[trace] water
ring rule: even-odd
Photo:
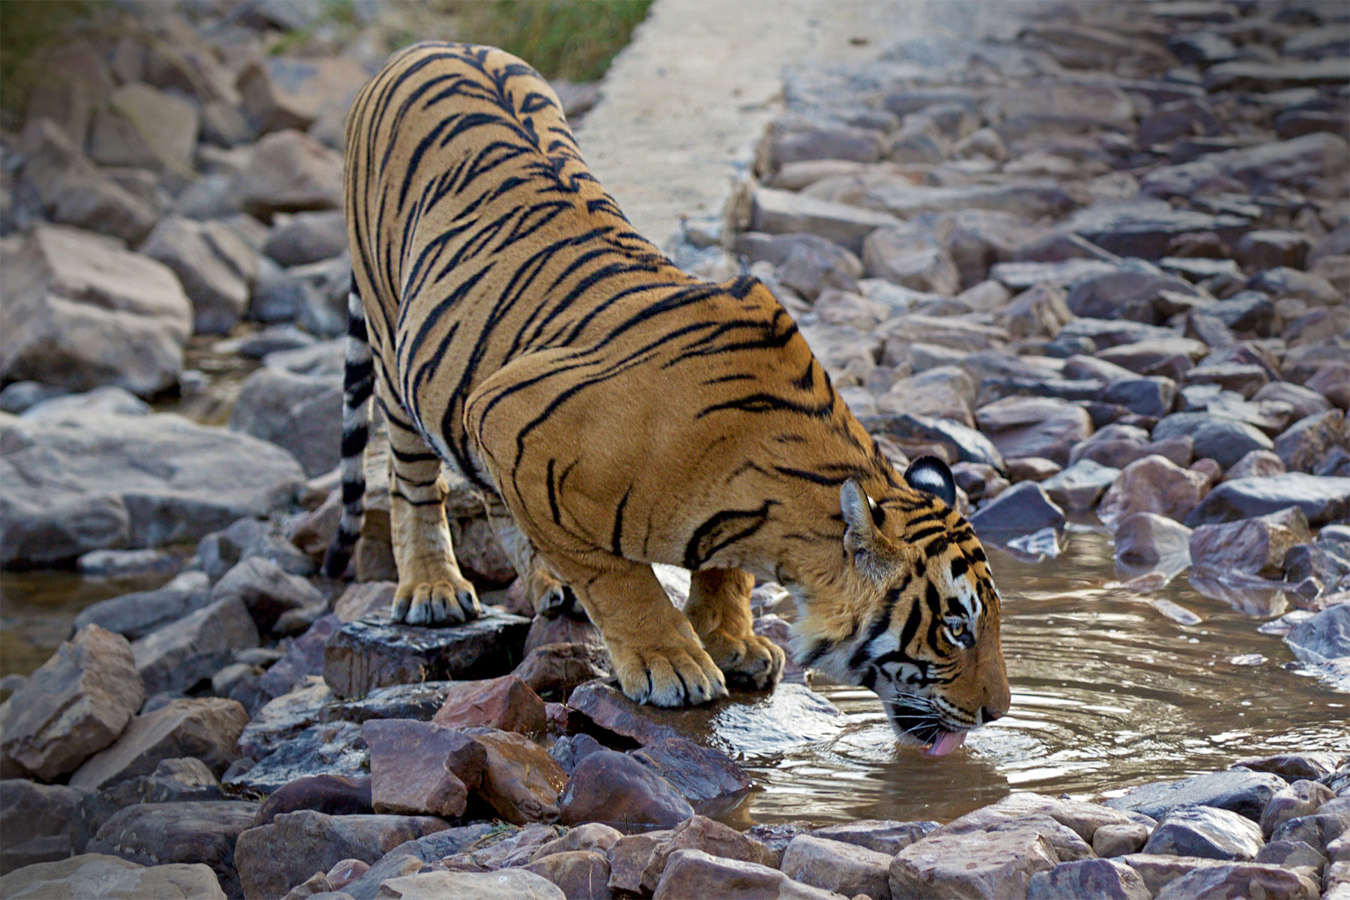
[[[934,759],[897,746],[875,696],[864,689],[819,683],[813,685],[849,716],[839,737],[750,765],[763,787],[740,813],[757,822],[803,821],[840,822],[866,818],[948,820],[1019,790],[1088,799],[1120,793],[1137,784],[1223,769],[1241,757],[1311,750],[1350,751],[1350,694],[1337,692],[1301,671],[1281,638],[1257,632],[1260,621],[1190,590],[1184,578],[1153,594],[1139,594],[1117,585],[1108,537],[1082,532],[1072,534],[1060,559],[1031,564],[994,551],[993,569],[1004,601],[1002,638],[1014,697],[1008,716],[973,733],[953,756]],[[1199,615],[1201,622],[1187,627],[1159,613],[1150,601],[1168,599]]]

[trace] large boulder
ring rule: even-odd
[[[142,396],[151,396],[173,386],[182,369],[184,344],[192,328],[192,305],[174,273],[159,262],[128,252],[110,238],[62,227],[40,226],[19,243],[6,243],[0,251],[0,266],[5,272],[0,318],[0,381],[29,379],[74,390],[86,390],[105,385],[119,386]]]
[[[243,517],[264,516],[290,502],[304,479],[302,469],[287,452],[256,438],[198,425],[175,414],[133,416],[91,415],[77,421],[25,421],[0,413],[0,479],[7,487],[0,499],[0,566],[48,564],[70,560],[95,549],[151,547],[197,540]]]
[[[87,625],[57,650],[55,654],[29,677],[4,706],[0,729],[0,764],[48,780],[75,770],[85,759],[116,741],[146,697],[141,679],[135,668],[131,648],[125,639],[96,625]]]

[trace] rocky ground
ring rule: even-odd
[[[1350,897],[1350,762],[1317,746],[1095,803],[1018,794],[949,823],[880,821],[731,828],[718,822],[752,790],[751,778],[707,734],[709,712],[636,708],[613,689],[594,627],[571,618],[530,619],[472,496],[457,485],[448,503],[462,562],[491,605],[467,628],[430,631],[387,624],[392,575],[381,458],[368,461],[371,510],[351,586],[317,579],[315,568],[334,526],[345,279],[338,140],[345,103],[379,55],[358,42],[339,55],[301,56],[287,49],[294,3],[187,4],[65,41],[44,56],[20,132],[3,134],[3,320],[0,324],[0,566],[73,567],[90,575],[166,572],[164,587],[95,604],[79,615],[74,636],[29,678],[8,678],[0,722],[0,895],[7,897],[670,897]],[[899,47],[865,70],[800,72],[789,81],[787,109],[769,131],[736,231],[688,237],[724,246],[779,293],[855,411],[897,459],[933,452],[953,463],[972,522],[985,542],[1053,561],[1067,519],[1098,521],[1114,535],[1118,567],[1143,595],[1184,573],[1199,590],[1264,616],[1293,605],[1274,625],[1330,691],[1350,685],[1350,204],[1350,19],[1338,4],[1043,5],[1011,41],[934,40]],[[796,671],[769,697],[733,701],[760,732],[797,739],[834,713]],[[220,409],[215,374],[185,359],[260,361]],[[757,588],[758,628],[783,640],[775,588]],[[174,406],[229,412],[223,428],[162,410]]]

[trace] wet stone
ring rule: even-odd
[[[1236,571],[1276,578],[1283,572],[1285,557],[1290,548],[1311,539],[1306,517],[1298,507],[1290,507],[1277,512],[1232,522],[1199,525],[1191,534],[1190,553],[1193,566],[1198,574],[1219,575]]]
[[[1191,562],[1189,544],[1192,536],[1191,529],[1168,517],[1148,512],[1132,513],[1120,522],[1114,535],[1117,568],[1130,572],[1160,571],[1170,577],[1184,571]]]
[[[1305,663],[1322,663],[1350,656],[1350,604],[1337,604],[1317,613],[1305,621],[1297,625],[1286,635],[1285,640],[1298,658]]]
[[[613,751],[601,750],[588,755],[578,763],[559,800],[562,823],[572,825],[595,821],[603,822],[625,833],[639,832],[673,826],[695,814],[694,810],[672,785],[651,768],[628,756]]]
[[[512,673],[541,696],[566,696],[579,685],[597,678],[605,678],[610,676],[608,655],[603,649],[587,643],[546,643],[531,649],[518,667]]]
[[[938,827],[938,823],[931,821],[920,821],[906,822],[887,820],[860,820],[856,822],[823,827],[812,832],[816,837],[852,844],[881,853],[893,856],[905,847],[930,833]]]
[[[1151,512],[1180,521],[1199,503],[1208,487],[1208,478],[1201,473],[1183,468],[1160,456],[1151,455],[1130,463],[1122,469],[1121,474],[1103,496],[1097,514],[1108,527],[1117,527],[1129,516],[1142,512]]]
[[[1256,822],[1272,796],[1287,783],[1273,774],[1230,770],[1199,775],[1178,781],[1158,782],[1135,788],[1122,796],[1105,801],[1107,807],[1120,810],[1133,810],[1158,819],[1173,809],[1185,806],[1204,806],[1230,810]]]
[[[728,812],[741,802],[754,783],[753,779],[728,756],[720,751],[676,736],[650,744],[631,753],[635,760],[650,767],[674,787],[699,814],[718,815]]]
[[[1155,854],[1236,860],[1252,860],[1264,843],[1259,827],[1250,820],[1232,811],[1203,806],[1186,806],[1172,809],[1163,817],[1145,845],[1142,852]]]
[[[1320,781],[1333,774],[1344,761],[1344,757],[1339,754],[1327,752],[1310,752],[1308,753],[1286,754],[1257,758],[1246,758],[1238,760],[1233,766],[1255,771],[1270,772],[1279,775],[1292,783],[1301,779]],[[1327,534],[1324,529],[1323,539]]]
[[[453,681],[448,687],[445,701],[432,720],[438,725],[453,727],[486,726],[505,731],[513,731],[525,734],[542,734],[546,727],[544,701],[523,681],[514,675],[505,675],[498,678],[479,681]]]
[[[502,819],[518,824],[556,821],[559,816],[560,795],[568,781],[567,776],[544,748],[520,734],[483,727],[475,727],[463,731],[486,750],[486,767],[478,793]]]
[[[970,523],[982,540],[1005,544],[1020,537],[1032,534],[1046,528],[1059,529],[1066,523],[1063,512],[1047,495],[1041,485],[1035,482],[1022,482],[1004,491],[969,517]]]
[[[348,722],[314,724],[279,741],[276,747],[247,768],[224,774],[222,781],[232,789],[270,793],[299,778],[324,774],[347,777],[360,777],[367,774],[369,757],[367,749],[361,739],[361,726]]]
[[[1335,794],[1330,788],[1319,782],[1304,780],[1298,780],[1277,792],[1266,805],[1260,820],[1261,830],[1266,839],[1283,824],[1290,819],[1315,813],[1321,806],[1334,798]]]
[[[529,620],[487,607],[480,619],[446,628],[429,628],[391,623],[387,610],[375,613],[345,625],[332,636],[326,649],[324,677],[337,697],[361,697],[377,687],[427,680],[488,678],[509,673],[521,659],[520,649],[530,625]]]
[[[1193,527],[1204,523],[1228,521],[1262,515],[1295,505],[1302,509],[1312,527],[1316,527],[1350,516],[1350,477],[1315,476],[1303,473],[1287,473],[1266,477],[1252,477],[1226,481],[1215,487],[1187,517],[1186,524]]]
[[[678,824],[667,838],[656,846],[642,874],[641,886],[644,892],[655,890],[672,855],[682,850],[696,850],[724,860],[736,860],[776,868],[779,862],[778,855],[760,842],[725,825],[702,816],[695,815]]]

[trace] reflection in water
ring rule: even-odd
[[[1258,621],[1196,593],[1182,578],[1152,596],[1119,587],[1106,537],[1074,532],[1061,558],[1036,564],[996,554],[993,565],[1004,602],[1003,640],[1013,691],[1013,708],[1003,720],[972,733],[963,750],[937,760],[897,746],[875,696],[862,688],[817,684],[850,718],[842,736],[805,747],[770,765],[750,766],[764,787],[745,811],[754,821],[844,821],[862,818],[947,820],[1017,790],[1091,798],[1147,782],[1220,769],[1245,756],[1312,750],[1350,751],[1350,695],[1334,691],[1301,671],[1279,637],[1258,633]],[[1180,624],[1174,606],[1192,612],[1198,624]],[[1167,615],[1153,604],[1163,599]]]

